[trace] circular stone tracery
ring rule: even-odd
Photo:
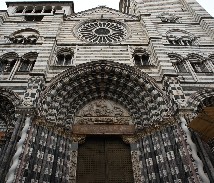
[[[126,38],[128,33],[128,32],[124,25],[120,22],[115,21],[111,20],[92,20],[94,21],[90,21],[86,22],[79,27],[77,31],[77,35],[82,39],[89,42],[100,43],[104,43],[104,44],[108,43],[119,42]]]

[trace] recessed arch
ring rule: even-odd
[[[188,106],[192,108],[193,108],[196,113],[200,112],[203,108],[204,107],[209,107],[213,106],[214,108],[214,89],[208,88],[210,89],[201,90],[191,95],[188,100]]]
[[[174,113],[170,109],[168,99],[159,88],[151,77],[135,68],[127,65],[114,62],[104,61],[96,61],[87,63],[76,66],[65,71],[52,80],[50,84],[42,94],[41,96],[39,114],[44,117],[49,123],[56,124],[62,127],[69,128],[72,124],[77,111],[86,104],[96,99],[107,99],[116,102],[129,111],[133,121],[136,126],[141,129],[155,125],[160,124],[164,117]]]

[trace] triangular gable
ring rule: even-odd
[[[66,17],[67,20],[75,18],[85,18],[90,16],[90,18],[93,18],[94,15],[94,18],[97,18],[97,15],[102,15],[103,17],[101,18],[107,18],[108,16],[108,18],[112,16],[113,14],[114,16],[114,18],[128,19],[133,20],[138,20],[138,17],[133,15],[127,14],[125,14],[117,10],[104,6],[101,6],[94,8],[79,12]]]

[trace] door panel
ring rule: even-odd
[[[132,165],[131,160],[130,149],[129,145],[126,145],[119,137],[115,136],[91,136],[86,138],[86,142],[79,146],[78,154],[77,173],[77,183],[134,183],[133,176]]]

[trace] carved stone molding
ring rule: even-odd
[[[134,179],[135,183],[141,183],[143,182],[141,172],[141,165],[139,159],[139,151],[131,151],[132,164],[134,176]]]
[[[63,126],[71,126],[74,120],[76,115],[81,108],[88,103],[94,100],[102,99],[114,101],[123,106],[130,114],[133,123],[142,126],[147,123],[155,124],[157,120],[162,121],[162,118],[172,112],[168,105],[168,99],[152,78],[136,68],[132,67],[126,65],[108,61],[97,61],[79,65],[74,68],[70,68],[57,76],[45,90],[42,95],[40,102],[40,114],[46,118],[49,122],[57,124],[59,123]],[[151,105],[146,104],[149,100],[153,101]],[[59,106],[57,111],[55,106]],[[147,112],[149,111],[153,111],[153,113]]]
[[[122,135],[122,140],[123,138],[124,143],[128,144],[135,143],[137,142],[139,138],[137,137],[139,136],[133,135]]]
[[[71,136],[72,142],[75,142],[79,144],[83,144],[85,141],[86,135],[80,135],[74,134]]]
[[[22,106],[29,107],[36,107],[37,105],[38,100],[40,96],[41,91],[43,90],[45,86],[44,85],[44,81],[45,83],[43,76],[32,76],[32,77],[28,79],[28,84],[26,90],[24,94],[24,97],[22,102]]]
[[[69,182],[72,183],[76,183],[76,176],[77,164],[77,160],[78,152],[76,151],[71,151],[70,154],[70,161],[68,162],[69,164],[69,168],[70,166],[69,171]]]

